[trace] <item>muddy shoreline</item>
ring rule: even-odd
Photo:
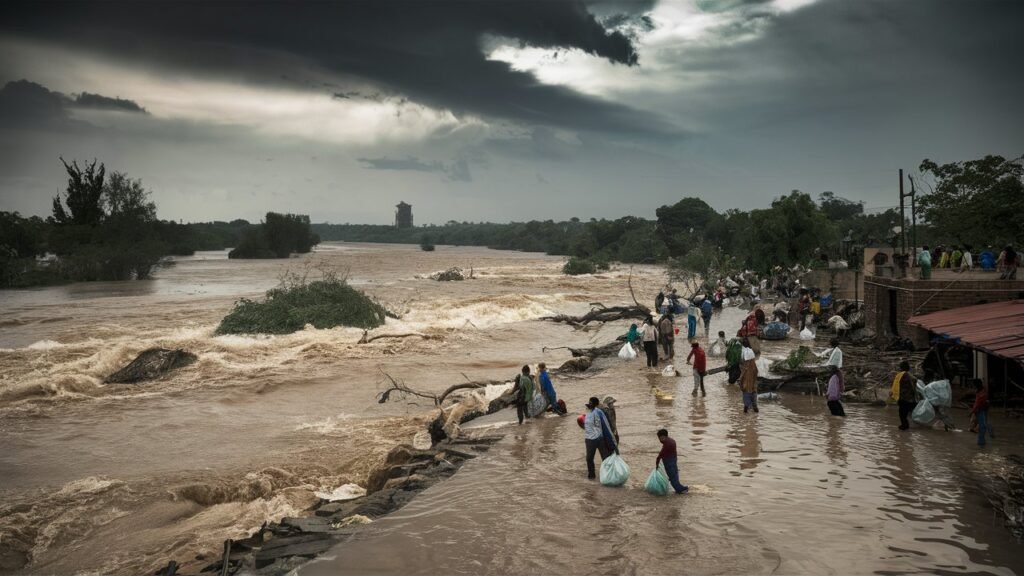
[[[381,466],[372,473],[367,481],[367,494],[350,500],[336,501],[321,499],[301,516],[285,517],[278,522],[268,522],[245,539],[224,541],[222,556],[194,571],[181,571],[178,561],[169,561],[168,565],[157,572],[158,576],[211,573],[220,574],[251,574],[264,576],[282,576],[328,551],[333,546],[358,533],[363,526],[397,511],[413,500],[419,493],[455,474],[464,463],[486,452],[504,436],[486,432],[474,432],[453,440],[447,440],[428,449],[417,449],[408,444],[400,444],[391,449]],[[187,564],[206,562],[206,558],[197,558]]]

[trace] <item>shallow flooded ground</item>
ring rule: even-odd
[[[439,391],[464,379],[511,378],[523,363],[557,365],[569,356],[565,350],[542,352],[542,347],[602,345],[627,330],[628,322],[582,332],[538,319],[553,313],[583,313],[591,302],[628,304],[627,267],[596,276],[571,278],[559,274],[562,258],[444,246],[430,254],[409,246],[330,244],[315,254],[285,261],[229,262],[221,252],[184,259],[149,282],[79,285],[0,294],[0,572],[34,574],[149,574],[173,558],[191,569],[207,564],[223,539],[244,536],[267,520],[301,513],[321,491],[364,478],[394,444],[413,440],[430,408],[422,401],[376,403],[385,371],[419,389]],[[706,399],[689,396],[690,377],[668,378],[614,358],[590,378],[555,382],[575,414],[591,394],[617,396],[623,455],[634,469],[629,486],[613,490],[585,480],[581,433],[573,419],[550,417],[512,428],[498,447],[361,534],[301,574],[334,573],[670,573],[1012,573],[1022,570],[1018,544],[971,485],[969,468],[983,468],[1006,453],[1020,453],[1019,426],[993,413],[1000,436],[985,452],[977,450],[969,434],[919,430],[898,434],[894,410],[849,406],[847,420],[830,419],[821,398],[787,394],[756,416],[743,414],[738,391],[711,376]],[[403,315],[378,332],[418,332],[436,337],[357,343],[361,330],[310,330],[279,337],[214,336],[213,329],[238,297],[257,297],[283,274],[324,265],[348,271],[350,281]],[[199,362],[160,381],[141,385],[102,385],[103,378],[151,346],[182,347],[199,354]],[[639,488],[654,464],[657,428],[667,427],[679,443],[683,479],[695,492],[685,497],[653,498]],[[649,299],[666,280],[661,269],[639,266],[631,272],[638,297]],[[422,276],[455,265],[474,269],[475,281],[441,283]],[[712,329],[734,331],[744,312],[731,308],[714,317]],[[651,385],[676,392],[672,405],[655,404]],[[474,423],[506,428],[513,414],[506,413]],[[775,344],[765,354],[784,355],[788,344]]]

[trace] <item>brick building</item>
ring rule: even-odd
[[[977,271],[958,273],[948,270],[933,270],[931,280],[922,280],[910,277],[902,278],[871,274],[867,275],[864,281],[866,327],[874,331],[879,341],[885,341],[893,335],[911,339],[918,348],[928,347],[928,331],[907,322],[911,317],[939,311],[981,304],[1019,299],[1024,298],[1024,280],[1000,280],[994,272]]]

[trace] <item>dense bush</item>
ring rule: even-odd
[[[593,274],[597,271],[597,267],[593,261],[585,258],[571,257],[563,267],[563,273],[569,275]]]
[[[288,258],[292,253],[309,253],[313,245],[319,244],[319,237],[311,232],[308,216],[302,215],[268,212],[264,223],[256,227],[246,229],[238,246],[229,253],[229,258],[238,259]]]
[[[285,282],[281,286],[268,291],[263,302],[245,299],[236,302],[234,309],[222,320],[216,331],[219,334],[288,334],[302,329],[308,324],[320,329],[342,326],[370,329],[381,325],[385,322],[385,309],[361,292],[351,287],[342,279],[329,276],[324,279],[307,283],[303,280]]]

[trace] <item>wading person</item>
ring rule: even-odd
[[[628,332],[626,336],[626,340],[631,346],[635,351],[638,348],[640,340],[640,336],[638,328],[634,322],[630,327]]]
[[[557,399],[557,395],[549,374],[546,368],[546,364],[542,362],[538,366],[539,373],[538,376],[541,390],[553,412],[559,415],[564,415],[565,411],[560,408]]]
[[[658,333],[657,329],[654,325],[654,321],[652,316],[648,316],[645,320],[642,329],[641,335],[647,362],[647,368],[657,367],[658,363],[658,351],[657,347],[658,339]]]
[[[822,357],[827,358],[826,363],[827,366],[834,366],[840,369],[843,369],[843,353],[839,346],[839,341],[837,337],[832,337],[829,343],[831,347],[822,354]]]
[[[526,417],[529,417],[528,406],[534,396],[534,383],[530,375],[530,369],[528,365],[523,365],[521,373],[517,378],[513,390],[517,411],[518,423],[521,425]]]
[[[841,369],[833,364],[829,364],[831,375],[828,384],[826,394],[827,405],[832,415],[844,417],[846,416],[841,400],[844,389],[843,375]]]
[[[597,478],[594,458],[596,453],[600,453],[602,461],[618,449],[606,415],[599,407],[599,401],[597,397],[591,397],[586,405],[588,412],[584,417],[584,430],[588,479],[593,479]]]
[[[712,317],[713,307],[710,294],[706,294],[701,304],[701,314],[706,338],[710,340],[710,322]]]
[[[743,346],[742,351],[742,361],[740,365],[740,370],[739,383],[742,391],[744,407],[744,413],[751,409],[757,414],[759,410],[757,402],[758,382],[758,370],[756,364],[756,355],[749,345],[749,340],[745,337],[742,342]]]
[[[657,431],[657,436],[662,446],[661,450],[656,458],[656,469],[660,462],[664,464],[666,474],[670,483],[676,494],[684,494],[688,492],[688,487],[680,483],[679,478],[677,450],[676,442],[670,437],[666,429],[661,429]]]
[[[660,320],[658,326],[658,336],[661,343],[666,358],[671,360],[674,356],[674,325],[672,312],[667,312]]]
[[[687,302],[687,325],[688,329],[687,334],[688,339],[693,339],[696,337],[697,327],[697,317],[698,313],[697,308],[692,302]]]
[[[909,430],[909,422],[908,417],[915,407],[916,401],[916,382],[913,376],[909,372],[910,367],[909,362],[904,360],[899,363],[899,370],[894,378],[892,388],[890,394],[890,400],[896,401],[898,406],[900,422],[899,430]]]
[[[759,308],[755,308],[746,318],[738,331],[737,336],[743,338],[745,343],[744,345],[752,350],[756,356],[760,354],[760,338],[759,340],[760,326],[764,324],[765,316],[764,312]]]
[[[931,278],[932,258],[928,246],[924,246],[922,250],[918,255],[918,264],[920,268],[920,275],[921,279],[927,280]]]
[[[724,331],[718,331],[718,337],[710,346],[708,352],[712,357],[721,357],[725,356],[727,348],[727,343]]]
[[[703,379],[706,372],[706,356],[705,352],[700,346],[698,342],[693,342],[691,346],[691,351],[686,360],[687,364],[690,364],[692,359],[694,384],[692,395],[696,397],[699,388],[702,397],[706,395]]]
[[[655,299],[655,312],[661,313],[661,310],[665,300],[665,295],[663,291],[659,291]]]
[[[987,392],[981,380],[975,378],[973,381],[976,392],[975,401],[970,413],[975,420],[977,431],[977,442],[978,446],[985,446],[986,442],[986,434],[989,430],[988,417],[987,418],[989,404]]]

